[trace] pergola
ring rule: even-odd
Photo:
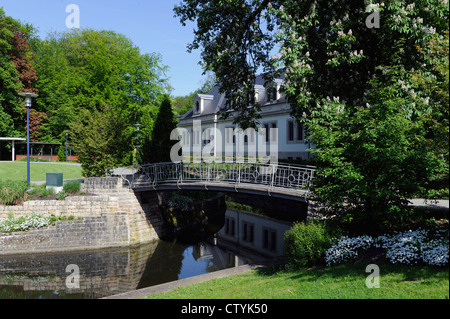
[[[15,143],[18,142],[22,142],[27,140],[25,138],[21,138],[5,137],[0,137],[0,141],[11,141],[12,143],[12,162],[16,161],[15,160]]]

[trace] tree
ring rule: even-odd
[[[149,116],[168,87],[165,73],[166,67],[161,65],[161,56],[156,53],[143,53],[126,37],[112,31],[98,31],[87,29],[83,29],[57,34],[52,34],[36,45],[36,56],[39,75],[37,86],[40,92],[40,96],[37,102],[40,110],[50,115],[49,128],[45,133],[50,135],[49,139],[59,140],[62,132],[68,128],[70,122],[76,119],[83,110],[92,110],[107,104],[120,113],[127,125],[123,129],[122,136],[130,141],[128,149],[119,155],[123,164],[128,165],[132,164],[133,145],[136,141],[135,124],[139,123],[143,125],[144,137],[149,137],[150,131],[146,128],[151,128],[153,124],[153,118]]]
[[[28,24],[22,24],[11,17],[5,15],[5,12],[0,7],[0,136],[24,136],[25,132],[24,128],[25,122],[25,109],[23,99],[17,95],[20,91],[37,92],[34,86],[36,79],[36,72],[32,64],[34,59],[29,43],[30,36],[34,33],[34,28]]]
[[[408,70],[413,68],[417,71],[428,68],[424,63],[424,55],[416,49],[416,44],[425,45],[431,38],[441,36],[448,28],[448,1],[422,0],[411,1],[408,5],[404,1],[398,0],[372,5],[362,1],[298,1],[294,0],[280,1],[258,0],[254,1],[236,0],[231,1],[211,0],[185,0],[173,10],[183,25],[188,20],[197,21],[197,28],[194,32],[194,41],[188,46],[189,50],[202,48],[202,58],[205,68],[214,72],[227,98],[227,106],[239,112],[236,122],[244,129],[248,126],[256,126],[260,107],[254,100],[254,80],[257,72],[263,72],[268,85],[277,76],[284,76],[283,90],[292,106],[294,116],[302,120],[304,116],[320,116],[315,107],[324,98],[339,97],[341,101],[346,101],[349,109],[365,105],[364,97],[371,78],[376,75],[376,67],[384,65],[401,65]],[[365,10],[375,10],[380,12],[381,27],[376,29],[366,26],[366,20],[370,13]],[[274,49],[279,48],[279,53],[275,55]]]
[[[166,95],[163,99],[160,105],[158,114],[154,124],[151,140],[147,139],[144,141],[143,150],[143,161],[152,163],[159,162],[170,162],[170,152],[174,143],[176,142],[170,139],[171,132],[176,128],[176,123],[172,109],[170,98]]]
[[[78,155],[78,159],[82,166],[82,174],[86,177],[92,177],[94,176],[101,177],[111,173],[112,169],[119,164],[124,152],[128,150],[130,146],[130,141],[126,139],[122,133],[126,126],[125,118],[116,110],[111,106],[105,105],[99,109],[96,108],[92,111],[84,109],[80,111],[80,116],[70,123],[70,128],[69,133],[71,146],[74,151]]]
[[[393,230],[406,221],[402,217],[408,204],[408,200],[420,191],[421,187],[427,184],[433,174],[439,167],[439,162],[427,142],[427,131],[423,129],[427,114],[423,111],[412,112],[410,106],[414,101],[414,96],[402,88],[404,78],[412,75],[400,70],[386,69],[385,79],[372,80],[372,94],[368,96],[368,108],[359,108],[350,114],[343,111],[346,105],[336,101],[331,103],[325,100],[323,106],[327,111],[328,117],[310,124],[311,137],[317,144],[314,151],[318,167],[313,189],[317,199],[328,208],[325,213],[334,218],[343,226],[350,230],[358,232],[377,233]]]
[[[264,1],[220,1],[186,0],[174,10],[184,24],[186,20],[197,21],[194,40],[189,46],[190,50],[202,48],[202,59],[206,67],[214,72],[228,100],[228,107],[240,112],[234,121],[243,128],[257,125],[260,106],[254,103],[254,84],[255,74],[262,71],[268,85],[276,77],[284,77],[283,90],[292,108],[292,115],[303,122],[314,145],[319,169],[312,189],[324,205],[330,208],[329,213],[341,221],[358,221],[359,231],[369,230],[376,231],[377,222],[384,225],[400,219],[406,205],[405,199],[427,183],[440,166],[448,167],[448,151],[443,151],[444,140],[448,140],[448,124],[440,128],[436,124],[441,121],[448,110],[442,75],[432,68],[445,65],[445,55],[439,52],[437,60],[432,58],[438,52],[429,45],[430,41],[442,42],[448,27],[448,1],[421,0],[407,1],[395,0],[376,4],[360,1]],[[380,15],[380,28],[372,28],[365,23],[370,14]],[[438,83],[443,95],[430,87],[431,83]],[[279,48],[279,55],[273,55],[274,48]],[[425,80],[420,83],[415,73]]]

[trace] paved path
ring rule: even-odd
[[[430,209],[435,210],[449,210],[449,200],[440,200],[420,199],[410,199],[409,201],[411,206],[425,206]]]

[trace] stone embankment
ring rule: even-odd
[[[154,193],[146,194],[145,198],[137,195],[131,190],[122,187],[122,178],[109,177],[107,178],[86,178],[84,182],[84,191],[94,194],[94,196],[69,196],[64,201],[56,200],[43,200],[29,201],[17,206],[0,206],[0,218],[8,218],[11,214],[15,217],[30,215],[34,213],[44,216],[49,216],[53,215],[66,217],[73,216],[72,220],[58,222],[54,225],[25,232],[6,233],[0,234],[0,254],[16,254],[34,252],[64,251],[129,246],[153,241],[159,239],[163,231],[158,195]]]

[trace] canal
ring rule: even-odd
[[[166,241],[160,240],[139,246],[133,247],[74,252],[0,256],[0,299],[95,299],[207,273],[255,262],[260,262],[272,257],[252,250],[248,240],[243,240],[247,246],[239,246],[239,240],[232,241],[229,233],[230,225],[225,225],[215,236],[192,243],[187,243],[176,240]],[[258,226],[253,217],[247,217],[243,212],[239,216],[243,226],[247,218],[252,218],[253,228]],[[237,212],[227,211],[226,215],[228,219],[238,218]],[[236,239],[240,233],[248,237],[247,232],[237,231],[233,235]],[[278,222],[271,220],[273,226]],[[280,223],[283,227],[287,225]]]

